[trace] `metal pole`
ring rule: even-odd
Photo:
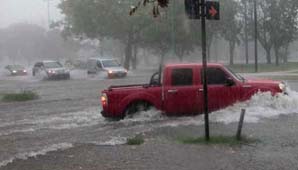
[[[172,5],[172,9],[171,13],[172,11],[171,23],[172,27],[171,29],[172,33],[171,38],[172,36],[171,40],[172,42],[171,46],[172,44],[172,55],[174,55],[176,51],[176,42],[175,31],[176,33],[175,26],[175,15],[176,11],[175,10],[176,6],[175,4],[175,0],[171,0],[174,2],[172,2],[173,6]]]
[[[203,72],[203,88],[204,106],[204,111],[205,129],[205,137],[206,141],[208,141],[210,140],[209,131],[209,124],[208,105],[208,98],[207,79],[207,68],[206,49],[206,21],[205,0],[201,0],[201,16],[202,42],[202,54]]]
[[[247,29],[248,31],[247,24],[247,1],[245,0],[243,0],[244,6],[244,12],[245,28],[245,56],[246,64],[250,63],[249,62],[248,57],[249,59],[248,54],[248,33]]]
[[[50,14],[50,1],[52,0],[46,0],[47,2],[47,8],[48,22],[48,28],[50,28],[51,19]]]
[[[258,39],[258,35],[257,20],[257,4],[256,0],[254,0],[254,25],[255,29],[254,31],[256,32],[254,34],[255,38],[254,36],[255,42],[254,41],[255,45],[255,72],[258,72],[258,47],[257,43],[258,45],[257,41]]]
[[[243,124],[245,113],[246,110],[245,109],[241,109],[241,113],[238,125],[237,133],[236,134],[236,138],[237,140],[241,140],[241,135]]]

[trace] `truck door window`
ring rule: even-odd
[[[190,68],[183,68],[181,69],[173,69],[172,72],[171,76],[172,80],[172,86],[183,86],[192,85],[193,83],[193,70]]]
[[[227,76],[228,77],[224,71],[218,68],[207,68],[207,84],[213,85],[222,84],[226,84],[227,80]],[[203,70],[201,70],[201,75],[202,81],[203,83]]]

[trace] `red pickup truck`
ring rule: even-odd
[[[202,64],[168,64],[163,67],[162,74],[158,72],[152,75],[151,79],[149,84],[141,84],[117,86],[111,86],[107,89],[102,91],[101,102],[103,110],[101,112],[104,117],[115,118],[124,118],[127,114],[132,114],[139,111],[143,111],[153,107],[168,115],[184,115],[199,114],[203,112],[203,92],[202,69]],[[286,87],[283,82],[270,80],[255,80],[245,79],[221,64],[213,64],[209,63],[207,67],[208,101],[208,108],[210,112],[226,107],[240,101],[244,101],[247,100],[257,92],[271,92],[273,96],[278,93],[284,93]]]

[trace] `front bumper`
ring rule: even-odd
[[[70,74],[68,73],[62,73],[64,74],[58,73],[60,74],[48,74],[48,78],[51,80],[62,79],[69,79],[70,78]]]
[[[111,72],[113,73],[108,73],[108,78],[114,78],[123,77],[127,76],[127,73],[125,72]]]
[[[27,75],[27,72],[19,72],[13,73],[12,71],[11,75],[14,76],[23,76]]]

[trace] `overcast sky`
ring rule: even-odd
[[[45,0],[0,0],[0,27],[6,27],[13,23],[24,22],[33,24],[37,24],[42,26],[47,27],[48,22],[47,1]],[[60,10],[57,7],[58,3],[59,5],[60,0],[50,0],[50,18],[55,21],[61,18]]]

